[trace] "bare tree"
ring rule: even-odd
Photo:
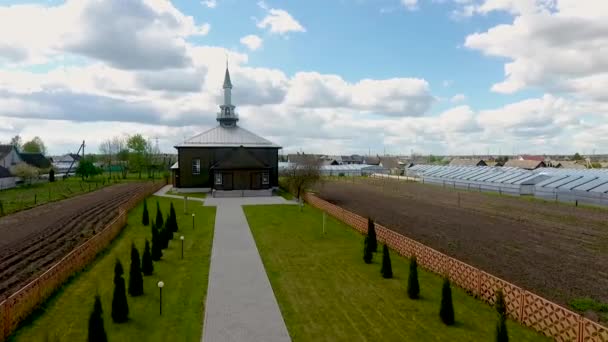
[[[286,180],[286,183],[290,191],[294,193],[298,199],[300,199],[304,191],[312,186],[320,180],[320,160],[313,156],[301,155],[296,162],[291,164],[284,172],[284,176]]]

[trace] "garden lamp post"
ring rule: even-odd
[[[192,213],[192,227],[194,230],[195,224],[195,213]]]
[[[159,289],[159,299],[160,297],[159,305],[160,315],[162,315],[162,288],[164,287],[164,283],[163,281],[159,281],[157,285],[158,285]]]
[[[183,261],[184,255],[184,236],[182,236],[184,235],[180,236],[181,244],[181,258]]]

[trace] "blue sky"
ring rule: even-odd
[[[320,153],[403,153],[466,154],[504,151],[524,153],[548,153],[601,150],[606,145],[608,67],[601,56],[608,48],[604,23],[608,16],[608,5],[591,0],[335,0],[280,1],[102,0],[92,2],[54,1],[0,1],[0,25],[0,115],[0,142],[20,133],[27,139],[39,134],[56,154],[72,148],[86,129],[92,149],[111,136],[142,133],[159,139],[165,151],[185,137],[213,126],[226,53],[229,57],[235,90],[234,101],[240,113],[242,125],[281,144],[286,152],[301,150]]]

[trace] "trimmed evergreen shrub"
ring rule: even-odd
[[[495,308],[499,316],[506,316],[506,310],[507,312],[504,296],[502,289],[498,289],[496,292],[496,297]]]
[[[153,270],[154,270],[151,252],[149,241],[146,238],[144,252],[142,258],[142,271],[144,275],[148,276],[153,274]]]
[[[176,213],[174,208],[173,203],[171,203],[170,208],[170,217],[172,224],[173,232],[177,232],[178,230],[178,226],[176,217]]]
[[[168,242],[169,242],[167,230],[165,227],[159,227],[158,233],[158,237],[160,244],[161,249],[165,249],[168,248]]]
[[[54,169],[51,169],[49,172],[49,182],[54,182],[55,180],[55,173]]]
[[[509,340],[507,328],[506,323],[506,316],[502,315],[499,315],[497,324],[496,329],[496,342],[508,342]]]
[[[389,250],[386,244],[383,247],[383,257],[381,271],[383,278],[388,279],[393,277],[392,267],[390,257]]]
[[[114,290],[112,302],[112,311],[111,315],[114,322],[117,323],[123,323],[127,321],[129,312],[127,299],[126,294],[125,282],[123,277],[124,271],[121,263],[117,258],[114,273]]]
[[[165,228],[168,240],[172,240],[174,236],[173,235],[174,231],[173,224],[171,221],[171,217],[170,214],[166,223]]]
[[[144,199],[144,203],[142,219],[142,223],[144,226],[148,226],[149,224],[149,214],[147,205],[147,201],[148,200]]]
[[[160,206],[158,200],[156,203],[157,210],[156,217],[156,223],[158,228],[164,227],[164,222],[162,212],[160,209]]]
[[[138,296],[143,295],[143,279],[140,260],[139,253],[134,244],[132,242],[131,255],[131,259],[129,280],[128,293],[132,296]]]
[[[371,264],[372,262],[373,257],[373,253],[370,247],[370,241],[369,236],[366,236],[364,240],[364,250],[363,259],[366,264]]]
[[[373,253],[377,252],[377,246],[378,246],[376,233],[374,221],[370,218],[368,218],[368,232],[367,234],[370,239],[370,248]]]
[[[417,259],[415,255],[410,260],[408,280],[408,288],[407,286],[408,297],[411,299],[418,299],[420,294],[420,290],[419,285],[417,269]]]
[[[159,232],[155,222],[152,222],[152,239],[151,256],[153,261],[157,261],[161,259],[163,255],[162,250],[162,242],[160,236],[160,232]]]
[[[442,295],[440,313],[440,317],[443,323],[449,326],[454,324],[455,320],[454,313],[453,304],[452,300],[451,287],[449,279],[445,278],[443,283],[442,290]]]
[[[88,325],[88,342],[107,342],[107,336],[105,331],[102,313],[103,312],[100,296],[96,294],[93,310],[90,315]]]

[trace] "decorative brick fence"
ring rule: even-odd
[[[17,328],[20,323],[76,272],[82,269],[95,259],[96,255],[110,244],[113,239],[118,235],[127,222],[127,213],[146,197],[159,190],[165,183],[154,183],[146,186],[145,190],[132,198],[118,209],[119,215],[101,231],[73,250],[40,276],[2,302],[0,306],[0,341],[5,341],[12,332]]]
[[[378,239],[405,257],[416,256],[419,264],[427,270],[449,278],[451,282],[462,288],[468,293],[490,304],[494,304],[496,290],[500,289],[504,292],[508,315],[514,320],[541,333],[558,341],[593,342],[608,342],[608,329],[585,318],[580,315],[508,282],[446,255],[378,224],[375,224]],[[367,234],[367,219],[321,199],[309,193],[304,196],[308,203],[326,212],[364,234]]]

